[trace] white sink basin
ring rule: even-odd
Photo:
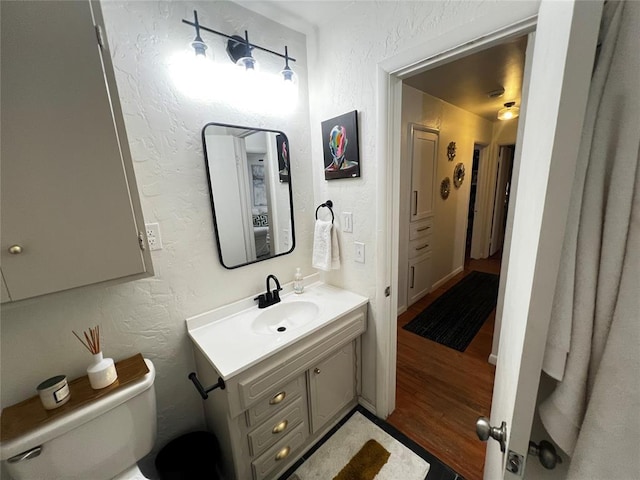
[[[323,328],[335,320],[369,302],[367,298],[345,290],[317,282],[306,286],[304,292],[299,295],[292,292],[292,283],[285,287],[280,303],[263,309],[258,308],[254,299],[255,294],[239,301],[187,319],[187,328],[189,335],[197,347],[213,365],[222,379],[227,380],[268,357]],[[283,332],[277,330],[284,327]]]
[[[281,303],[268,307],[254,319],[251,325],[251,329],[255,332],[261,334],[273,334],[284,333],[307,324],[317,318],[319,310],[318,306],[314,303],[306,301],[293,301],[286,303]]]

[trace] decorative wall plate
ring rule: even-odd
[[[459,188],[463,182],[465,175],[465,167],[463,163],[459,163],[454,167],[453,181],[455,188]]]
[[[450,194],[451,182],[448,176],[446,178],[442,180],[440,187],[440,194],[442,199],[446,200]]]
[[[447,156],[449,161],[453,161],[456,155],[456,143],[452,141],[448,144],[447,151]]]

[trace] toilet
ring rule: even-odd
[[[0,457],[8,474],[15,480],[58,480],[62,479],[87,480],[124,480],[145,479],[135,463],[150,452],[156,439],[156,403],[154,383],[155,369],[152,362],[145,358],[149,371],[145,376],[75,410],[19,437],[3,443],[0,447]]]

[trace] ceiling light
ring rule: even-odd
[[[508,102],[504,104],[505,108],[499,109],[497,117],[499,120],[508,120],[519,117],[520,108],[514,106],[516,102]]]

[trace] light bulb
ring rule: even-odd
[[[208,47],[207,46],[202,39],[198,36],[196,36],[196,37],[192,43],[190,44],[193,48],[195,52],[196,57],[199,58],[206,58],[206,51]]]
[[[239,59],[236,63],[236,65],[244,70],[248,73],[252,73],[259,69],[259,65],[257,61],[251,56],[246,56],[248,57],[243,57]]]

